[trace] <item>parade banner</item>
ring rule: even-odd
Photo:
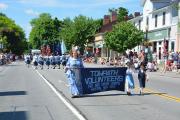
[[[118,67],[114,68],[110,67],[112,68],[84,68],[80,69],[80,77],[81,81],[82,89],[83,94],[88,94],[100,92],[105,91],[115,90],[124,91],[125,89],[125,80],[126,72],[127,68],[125,67]]]

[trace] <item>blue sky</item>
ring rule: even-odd
[[[39,14],[44,12],[49,13],[53,16],[51,17],[57,17],[61,20],[62,20],[67,17],[73,18],[74,17],[79,15],[80,14],[84,15],[88,17],[91,17],[95,19],[99,18],[103,18],[104,15],[107,14],[109,8],[113,8],[124,7],[128,9],[129,13],[133,13],[136,11],[142,11],[142,7],[140,5],[140,0],[0,0],[0,12],[6,13],[5,14],[12,19],[23,28],[26,33],[26,37],[28,37],[29,33],[30,33],[31,29],[30,23],[31,19],[38,17]]]

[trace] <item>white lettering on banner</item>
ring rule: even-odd
[[[87,84],[91,84],[98,83],[111,82],[119,82],[123,81],[123,76],[101,76],[99,77],[93,77],[85,78],[86,85]]]
[[[98,91],[105,91],[109,89],[116,89],[120,88],[117,86],[119,86],[123,83],[124,77],[123,75],[120,75],[118,70],[91,70],[93,71],[89,71],[89,76],[86,76],[84,79],[88,89],[89,89],[93,92]]]
[[[118,70],[103,70],[101,71],[90,71],[92,77],[93,76],[117,76],[118,74]]]

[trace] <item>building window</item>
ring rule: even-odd
[[[139,31],[141,28],[141,20],[139,20]]]
[[[157,27],[158,17],[158,15],[155,15],[155,27]]]
[[[175,46],[174,42],[171,42],[171,51],[174,51]]]
[[[149,17],[147,17],[146,20],[146,25],[149,26]]]
[[[165,22],[166,18],[166,12],[163,12],[163,22],[162,22],[164,26],[165,24],[166,20]]]
[[[171,28],[169,28],[168,31],[168,36],[170,39],[171,35],[170,37],[171,33]]]
[[[159,42],[159,44],[160,46],[162,42]]]

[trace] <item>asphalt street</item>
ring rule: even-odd
[[[62,101],[60,101],[50,88],[44,83],[42,79],[33,69],[29,69],[26,67],[21,63],[13,63],[13,64],[1,67],[0,78],[0,120],[77,120],[76,116],[72,114],[70,110],[66,107]]]
[[[40,75],[42,75],[70,104],[88,120],[120,120],[118,119],[127,120],[179,120],[180,116],[180,75],[172,74],[168,73],[164,74],[158,73],[148,73],[150,77],[147,87],[145,95],[141,96],[138,95],[138,87],[137,74],[134,74],[136,86],[133,96],[127,96],[125,92],[115,91],[111,91],[98,93],[89,95],[79,98],[71,98],[68,82],[63,69],[52,69],[34,70],[32,67],[28,68],[21,62],[17,62],[7,66],[0,67],[0,120],[65,120],[74,120],[79,119],[58,97],[55,93],[45,82]],[[104,67],[100,65],[85,64],[86,67]]]

